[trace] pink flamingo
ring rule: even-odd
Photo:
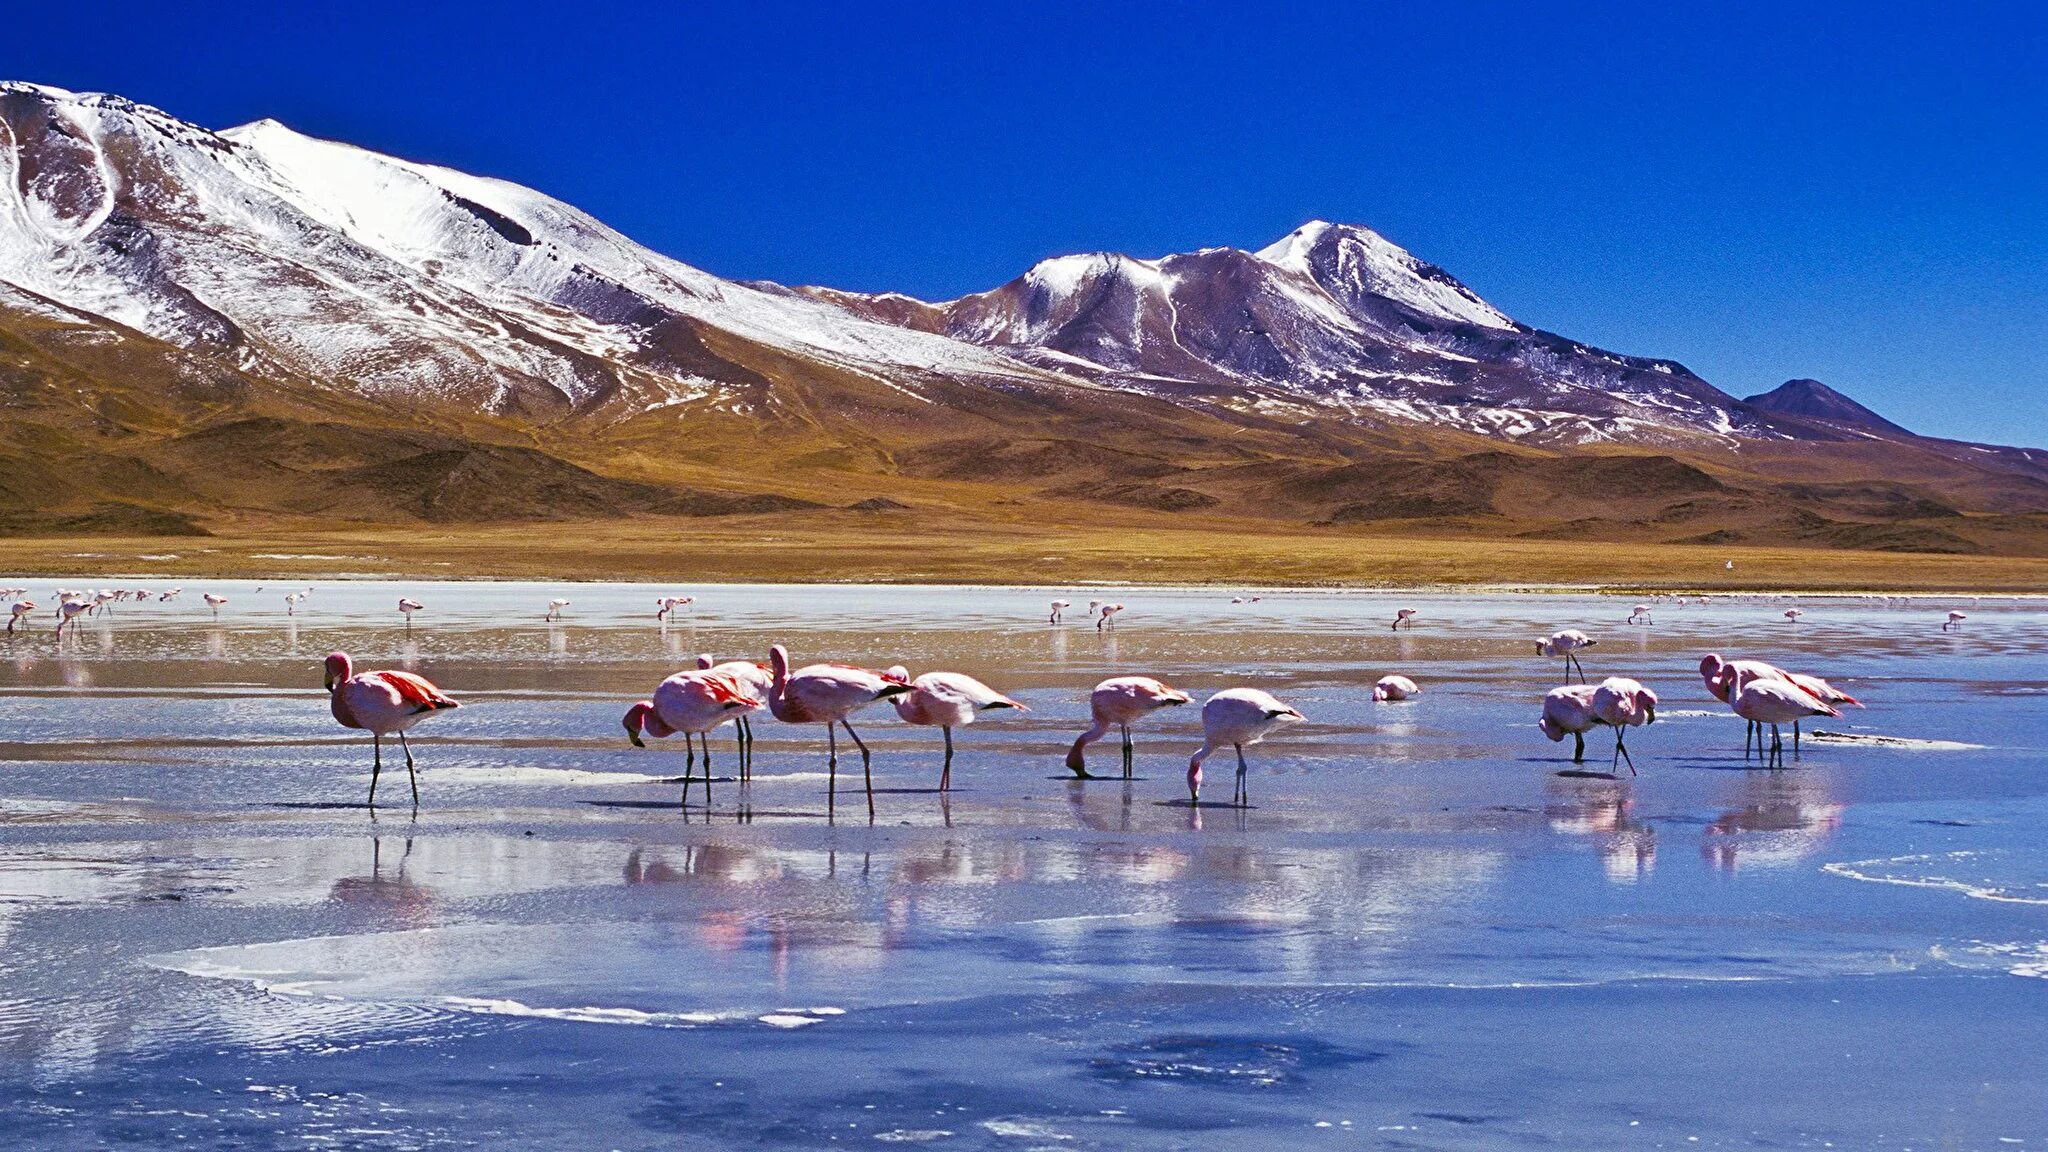
[[[1736,674],[1731,679],[1729,703],[1738,716],[1758,724],[1768,724],[1771,728],[1772,741],[1767,756],[1768,762],[1783,766],[1783,747],[1779,727],[1783,723],[1796,723],[1810,716],[1839,716],[1840,712],[1832,706],[1817,699],[1795,683],[1778,678],[1752,677]]]
[[[1576,666],[1582,683],[1586,682],[1585,672],[1575,653],[1598,643],[1583,632],[1575,629],[1566,629],[1554,633],[1546,639],[1536,641],[1538,656],[1563,659],[1565,681],[1569,683],[1572,670]]]
[[[202,598],[211,610],[214,618],[218,619],[219,610],[229,602],[227,597],[205,592]]]
[[[1574,763],[1584,763],[1584,733],[1601,722],[1594,709],[1593,697],[1597,689],[1589,685],[1565,685],[1551,690],[1544,697],[1538,726],[1545,736],[1554,742],[1561,742],[1567,733],[1574,738]]]
[[[544,616],[544,621],[551,622],[559,620],[563,610],[572,603],[568,598],[555,598],[548,602],[547,610]]]
[[[751,694],[742,683],[717,671],[701,669],[676,673],[659,683],[650,699],[633,703],[621,721],[635,747],[646,747],[640,736],[643,731],[660,739],[681,731],[685,736],[686,762],[681,803],[686,805],[697,754],[690,739],[694,735],[702,745],[705,770],[705,804],[710,806],[712,772],[708,736],[713,729],[729,721],[735,721],[766,706],[764,700]]]
[[[906,668],[897,665],[885,674],[891,681],[908,681],[911,691],[894,696],[892,702],[900,718],[909,724],[942,727],[945,751],[939,790],[945,792],[950,790],[950,769],[954,754],[952,727],[973,723],[979,712],[998,709],[1028,710],[1025,706],[970,676],[949,672],[929,672],[909,681]]]
[[[415,612],[423,610],[424,606],[421,602],[402,596],[398,601],[397,610],[403,614],[406,624],[406,630],[409,636],[412,629],[412,617]]]
[[[1599,723],[1613,727],[1616,735],[1616,752],[1611,767],[1625,759],[1633,776],[1637,775],[1632,759],[1625,747],[1625,732],[1628,727],[1655,722],[1655,709],[1659,699],[1655,693],[1637,681],[1623,677],[1609,677],[1596,687],[1591,700],[1593,713]]]
[[[870,751],[847,720],[848,716],[874,702],[910,691],[910,686],[866,669],[818,663],[790,671],[787,649],[778,644],[769,649],[772,679],[768,703],[773,715],[788,723],[824,723],[828,737],[828,812],[836,803],[836,740],[832,725],[842,726],[861,752],[870,820],[875,816]]]
[[[1952,630],[1959,632],[1964,621],[1968,619],[1968,615],[1958,610],[1952,610],[1947,615],[1946,619],[1940,628],[1945,632]]]
[[[1100,614],[1096,624],[1097,631],[1102,631],[1106,628],[1114,629],[1113,617],[1125,609],[1122,603],[1105,603],[1100,606]]]
[[[1263,690],[1235,687],[1217,692],[1203,705],[1204,742],[1191,758],[1187,776],[1191,804],[1199,803],[1203,761],[1226,745],[1236,752],[1237,768],[1232,804],[1249,807],[1247,775],[1248,767],[1243,751],[1244,746],[1260,742],[1279,725],[1302,721],[1302,714]]]
[[[1071,602],[1063,599],[1057,599],[1050,602],[1049,624],[1054,625],[1060,624],[1062,620],[1062,613],[1066,608],[1071,606]]]
[[[92,606],[89,600],[70,599],[62,602],[58,608],[59,621],[54,631],[56,635],[61,635],[67,624],[73,624],[76,618],[90,613]]]
[[[1087,745],[1104,737],[1113,725],[1121,730],[1123,776],[1128,780],[1133,774],[1134,752],[1130,731],[1131,724],[1160,708],[1190,703],[1191,697],[1154,678],[1141,676],[1108,678],[1097,685],[1090,696],[1092,726],[1078,737],[1066,757],[1066,766],[1080,778],[1090,778],[1085,765],[1084,750]]]
[[[1420,688],[1412,679],[1399,675],[1387,675],[1377,681],[1372,691],[1372,698],[1377,702],[1393,702],[1404,701],[1420,694]]]
[[[1785,609],[1782,615],[1787,622],[1796,624],[1804,614],[1802,609],[1794,607]]]
[[[772,688],[773,676],[769,667],[755,662],[742,660],[719,663],[710,654],[700,654],[697,658],[697,669],[716,672],[738,683],[753,697],[766,701]],[[751,730],[751,721],[747,712],[743,712],[735,718],[735,731],[741,765],[741,780],[750,782],[754,740]]]
[[[688,596],[671,596],[658,598],[656,602],[658,607],[655,619],[665,621],[673,612],[676,608],[694,603],[694,597]]]
[[[158,598],[159,603],[168,602],[176,599],[182,592],[182,587],[174,587],[161,594]]]
[[[367,806],[374,810],[374,796],[381,769],[381,737],[396,733],[405,756],[415,810],[419,801],[415,763],[403,733],[428,715],[461,706],[427,679],[411,672],[391,670],[354,673],[349,655],[334,651],[325,658],[325,681],[333,717],[345,727],[368,730],[373,734],[373,771]]]
[[[17,600],[10,607],[10,615],[6,629],[7,634],[14,633],[17,623],[30,614],[38,606],[31,600]]]
[[[1417,609],[1410,608],[1402,608],[1397,611],[1392,627],[1397,630],[1403,627],[1412,629],[1413,625],[1412,620],[1419,614]]]
[[[1710,691],[1722,702],[1730,702],[1730,689],[1735,678],[1775,679],[1789,682],[1824,704],[1864,707],[1860,700],[1834,686],[1823,678],[1790,671],[1763,661],[1749,660],[1725,661],[1717,654],[1710,653],[1701,659],[1700,670]],[[1748,734],[1754,734],[1760,744],[1762,727],[1752,722],[1746,735],[1745,752],[1749,747]],[[1798,752],[1800,733],[1799,722],[1794,721],[1794,751]]]
[[[1645,604],[1635,604],[1631,613],[1624,623],[1631,624],[1649,624],[1653,623],[1651,616],[1652,606]]]

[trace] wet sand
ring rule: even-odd
[[[57,646],[43,630],[0,647],[0,1088],[16,1146],[60,1148],[119,1142],[247,1147],[768,1147],[916,1143],[955,1148],[1608,1147],[2007,1148],[2048,1141],[2048,1040],[2038,1026],[2048,988],[2048,676],[2041,609],[1984,602],[1960,636],[1936,632],[1941,612],[1812,599],[1795,627],[1767,603],[1659,606],[1653,627],[1625,627],[1613,598],[1285,593],[1234,606],[1225,592],[1129,588],[1117,631],[1044,625],[1045,591],[704,586],[672,627],[651,620],[657,586],[324,584],[287,620],[279,584],[246,582],[215,625],[195,600],[117,608]],[[821,734],[760,720],[756,782],[742,794],[723,732],[712,805],[677,806],[680,740],[629,747],[618,715],[697,651],[758,657],[778,639],[798,657],[965,670],[1031,706],[959,731],[952,796],[937,795],[940,738],[877,707],[855,721],[875,751],[879,820],[867,823],[855,760],[828,821]],[[1193,707],[1139,729],[1138,780],[1071,781],[1059,764],[1095,680],[1124,671],[1156,673],[1197,695],[1243,683],[1273,690],[1310,718],[1252,752],[1251,809],[1186,806],[1182,774],[1200,729]],[[416,729],[424,806],[366,812],[369,743],[327,717],[317,662],[332,647],[371,667],[416,667],[467,704]],[[1693,667],[1707,649],[1821,671],[1865,700],[1777,773],[1742,757],[1742,728],[1705,695]],[[1640,677],[1664,696],[1659,722],[1629,736],[1641,777],[1604,775],[1610,740],[1594,732],[1582,770],[1534,729],[1535,702],[1558,674],[1531,641],[1567,625],[1598,635],[1587,670]],[[1369,684],[1388,671],[1421,681],[1418,701],[1374,705]],[[402,593],[428,604],[409,638],[392,606]],[[1412,633],[1386,627],[1397,603],[1422,609]],[[537,620],[551,595],[575,600],[562,624]],[[404,803],[403,769],[380,783],[380,799]]]

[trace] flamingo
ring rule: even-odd
[[[1050,602],[1050,609],[1049,624],[1056,625],[1061,623],[1063,610],[1071,606],[1071,602],[1063,599],[1057,599]]]
[[[560,618],[562,610],[570,605],[571,601],[565,598],[555,598],[548,602],[547,612],[544,616],[545,621],[553,622]]]
[[[1405,626],[1412,630],[1414,617],[1418,615],[1418,610],[1411,608],[1402,608],[1397,611],[1392,627],[1397,630]]]
[[[929,672],[909,681],[906,669],[897,665],[884,674],[893,681],[908,681],[911,691],[894,696],[892,702],[900,718],[908,724],[941,727],[944,740],[945,752],[939,789],[943,793],[950,790],[950,769],[954,754],[952,727],[973,723],[980,712],[999,709],[1028,710],[1024,705],[970,676],[949,672]]]
[[[832,727],[835,722],[844,728],[861,752],[870,820],[875,815],[870,751],[847,721],[848,716],[874,702],[911,691],[910,686],[866,669],[828,664],[814,664],[790,671],[787,649],[778,643],[769,649],[772,679],[768,703],[773,716],[789,723],[824,723],[828,737],[828,811],[836,802],[836,740]]]
[[[209,593],[203,593],[203,600],[211,609],[213,617],[217,620],[220,608],[228,603],[227,597]]]
[[[1372,698],[1378,702],[1393,702],[1404,701],[1420,693],[1421,689],[1412,679],[1399,675],[1389,675],[1383,677],[1376,682],[1372,691]]]
[[[428,715],[461,706],[427,679],[411,672],[394,670],[353,673],[349,655],[334,651],[325,658],[325,681],[334,718],[345,727],[369,730],[373,735],[373,770],[367,805],[374,811],[374,795],[381,769],[381,737],[396,733],[404,753],[412,790],[414,808],[419,807],[416,767],[403,733]]]
[[[412,614],[423,609],[424,605],[420,602],[406,597],[402,597],[398,600],[397,608],[404,616],[406,623],[406,630],[409,636],[412,628]]]
[[[1766,760],[1782,767],[1783,749],[1779,726],[1784,723],[1796,723],[1810,716],[1839,716],[1840,712],[1831,705],[1817,699],[1795,683],[1782,679],[1734,674],[1731,680],[1729,703],[1736,714],[1754,723],[1770,725],[1772,738]]]
[[[1776,679],[1788,682],[1825,704],[1864,707],[1860,700],[1834,686],[1823,678],[1790,671],[1763,661],[1748,660],[1724,661],[1718,654],[1710,653],[1701,659],[1700,670],[1710,691],[1721,701],[1730,703],[1730,689],[1735,678]],[[1749,745],[1748,734],[1755,734],[1760,743],[1761,735],[1760,725],[1752,722],[1746,735],[1745,752]],[[1798,750],[1800,732],[1799,721],[1794,721],[1795,738],[1793,747]]]
[[[121,598],[116,592],[102,589],[96,592],[91,599],[90,610],[96,614],[99,609],[105,607],[111,616],[112,611],[109,605]]]
[[[6,630],[8,634],[14,633],[17,623],[30,614],[37,606],[33,601],[23,599],[13,602],[10,608],[10,614]]]
[[[694,597],[688,596],[669,596],[656,599],[658,609],[655,619],[664,621],[676,608],[694,603]]]
[[[1536,643],[1536,650],[1540,656],[1563,659],[1565,679],[1569,684],[1572,668],[1577,667],[1582,683],[1586,682],[1585,672],[1576,655],[1579,650],[1593,646],[1598,643],[1581,631],[1574,629],[1567,629],[1556,632],[1546,639],[1539,639]]]
[[[1544,697],[1538,727],[1552,742],[1560,742],[1567,733],[1574,738],[1574,763],[1584,763],[1584,733],[1600,722],[1594,710],[1593,697],[1597,689],[1589,684],[1563,686],[1550,690]]]
[[[1946,619],[1940,628],[1945,632],[1952,630],[1960,631],[1963,622],[1968,619],[1968,615],[1958,610],[1952,610],[1947,615]]]
[[[1236,752],[1237,766],[1233,803],[1248,807],[1247,764],[1242,750],[1245,745],[1256,744],[1278,726],[1303,720],[1302,714],[1263,690],[1247,688],[1232,688],[1217,692],[1203,705],[1204,742],[1191,758],[1187,776],[1191,804],[1199,802],[1203,762],[1216,751],[1227,745]]]
[[[1625,747],[1625,732],[1628,727],[1655,722],[1655,709],[1659,699],[1655,693],[1637,681],[1623,677],[1609,677],[1595,688],[1591,702],[1594,715],[1600,723],[1613,727],[1616,735],[1616,752],[1611,766],[1625,759],[1634,777],[1637,773],[1632,760]]]
[[[768,699],[773,680],[772,672],[767,666],[751,661],[730,661],[719,664],[710,654],[700,654],[697,658],[697,669],[716,672],[740,684],[749,694],[763,701]],[[750,780],[754,741],[748,712],[743,712],[735,718],[735,730],[741,764],[741,778],[743,782]]]
[[[1654,622],[1651,616],[1652,606],[1647,604],[1636,604],[1625,623],[1632,624],[1650,624]]]
[[[1090,698],[1092,724],[1073,744],[1066,758],[1066,766],[1080,778],[1088,778],[1083,751],[1087,745],[1104,737],[1113,725],[1121,730],[1123,776],[1128,779],[1132,777],[1134,754],[1130,733],[1130,725],[1158,708],[1188,704],[1192,697],[1154,678],[1141,676],[1107,678],[1095,687]]]
[[[708,739],[710,731],[729,721],[735,721],[766,706],[764,701],[750,693],[744,684],[718,671],[701,669],[676,673],[660,682],[650,699],[634,703],[621,720],[634,747],[646,747],[640,736],[643,731],[658,738],[681,732],[685,735],[686,757],[682,802],[686,805],[695,762],[691,738],[694,734],[703,746],[706,806],[710,805],[711,762]]]
[[[175,600],[182,592],[182,587],[174,587],[161,594],[158,598],[159,602],[169,602]]]
[[[1105,603],[1100,606],[1100,614],[1096,624],[1097,631],[1102,631],[1106,627],[1113,630],[1114,626],[1113,620],[1115,615],[1123,611],[1125,606],[1120,603]]]
[[[1785,609],[1782,615],[1787,622],[1796,624],[1804,614],[1802,609],[1794,607]]]

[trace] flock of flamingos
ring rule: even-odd
[[[870,752],[849,719],[867,706],[887,700],[906,723],[941,728],[945,750],[939,789],[949,790],[954,728],[970,724],[983,712],[1026,707],[967,674],[934,670],[913,678],[900,666],[881,671],[824,663],[794,667],[780,644],[770,647],[768,664],[699,656],[696,668],[673,674],[627,710],[621,722],[634,745],[644,747],[643,736],[684,735],[686,754],[683,803],[687,804],[700,748],[707,804],[711,785],[710,732],[730,722],[736,728],[740,783],[751,780],[753,739],[750,716],[764,710],[785,723],[823,725],[828,739],[828,798],[836,802],[837,732],[842,730],[860,752],[869,817],[875,814]],[[1585,734],[1598,726],[1614,730],[1613,768],[1636,770],[1624,742],[1629,728],[1654,722],[1659,697],[1639,681],[1619,676],[1589,683],[1578,654],[1597,643],[1584,632],[1569,628],[1535,642],[1538,655],[1560,661],[1566,683],[1544,695],[1537,727],[1553,742],[1574,739],[1574,763],[1584,763]],[[1770,767],[1783,766],[1782,725],[1793,724],[1796,753],[1800,721],[1839,714],[1839,706],[1862,704],[1821,678],[1755,660],[1727,660],[1710,652],[1698,666],[1707,691],[1748,722],[1749,736]],[[405,759],[415,808],[419,801],[416,768],[404,734],[427,717],[460,704],[420,674],[399,670],[355,670],[349,655],[336,651],[325,658],[325,684],[335,720],[373,736],[373,766],[368,801],[374,810],[384,736],[396,736]],[[1296,709],[1261,689],[1238,687],[1218,691],[1202,704],[1203,742],[1190,758],[1186,777],[1190,804],[1200,804],[1204,762],[1227,747],[1237,760],[1231,805],[1248,807],[1246,747],[1304,716]],[[1132,727],[1157,710],[1191,703],[1193,698],[1154,677],[1133,675],[1103,679],[1090,694],[1091,725],[1074,740],[1064,763],[1077,777],[1090,778],[1085,757],[1087,746],[1118,732],[1123,778],[1133,773]],[[54,598],[58,635],[76,619],[125,601],[174,601],[183,589],[149,590],[57,590]],[[1421,693],[1414,679],[1388,674],[1371,691],[1375,701],[1402,701]],[[0,603],[9,603],[8,634],[39,607],[22,588],[0,588]],[[1124,604],[1090,601],[1087,616],[1098,630],[1112,630]],[[695,598],[671,595],[657,599],[657,618],[665,620]],[[409,631],[422,602],[400,597],[397,605]],[[1413,629],[1418,610],[1401,607],[1390,627]],[[1626,622],[1649,624],[1654,605],[1636,604]],[[1071,601],[1052,600],[1048,623],[1060,626]],[[560,620],[571,600],[549,600],[544,620]],[[288,615],[311,594],[311,588],[284,593]],[[1950,610],[1941,630],[1960,630],[1968,615]],[[204,592],[203,599],[216,618],[228,598]],[[1784,620],[1796,624],[1803,614],[1797,607],[1783,610]],[[1238,596],[1232,603],[1257,602],[1259,596]]]

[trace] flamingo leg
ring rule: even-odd
[[[1794,740],[1793,745],[1795,758],[1798,758],[1800,750],[1800,741],[1801,721],[1795,720],[1793,724],[1794,730]]]
[[[414,760],[411,754],[403,730],[397,734],[405,756],[406,764],[412,791],[413,807],[417,809],[419,802],[418,788]]]
[[[875,815],[874,795],[872,786],[871,759],[869,750],[849,723],[842,718],[840,722],[861,752],[869,816],[872,822]]]
[[[950,725],[943,725],[942,730],[945,746],[945,752],[942,770],[942,774],[939,788],[942,793],[950,790],[950,770],[954,755],[954,747]]]
[[[828,738],[828,817],[836,805],[836,736],[832,725],[828,722],[826,726]]]
[[[1249,803],[1248,790],[1248,767],[1243,753],[1241,744],[1233,744],[1237,760],[1236,789],[1236,800],[1241,807],[1248,807]]]
[[[709,812],[712,806],[711,789],[713,771],[710,750],[709,732],[699,734],[699,742],[701,746],[703,765],[705,774],[704,783],[705,804],[707,809],[707,822]]]
[[[683,782],[683,790],[680,805],[686,807],[693,780],[696,760],[694,744],[692,740],[692,734],[684,731],[686,754],[686,766]]]
[[[1121,747],[1123,775],[1125,779],[1132,779],[1134,770],[1134,747],[1128,725],[1121,725]]]
[[[374,812],[374,800],[376,787],[381,770],[381,736],[373,731],[373,772],[369,790],[368,805]]]
[[[1583,733],[1573,732],[1574,752],[1573,763],[1578,764],[1583,763],[1585,746]]]
[[[1625,746],[1625,728],[1616,728],[1616,754],[1619,759],[1625,760],[1630,768],[1632,777],[1637,775],[1632,759]]]

